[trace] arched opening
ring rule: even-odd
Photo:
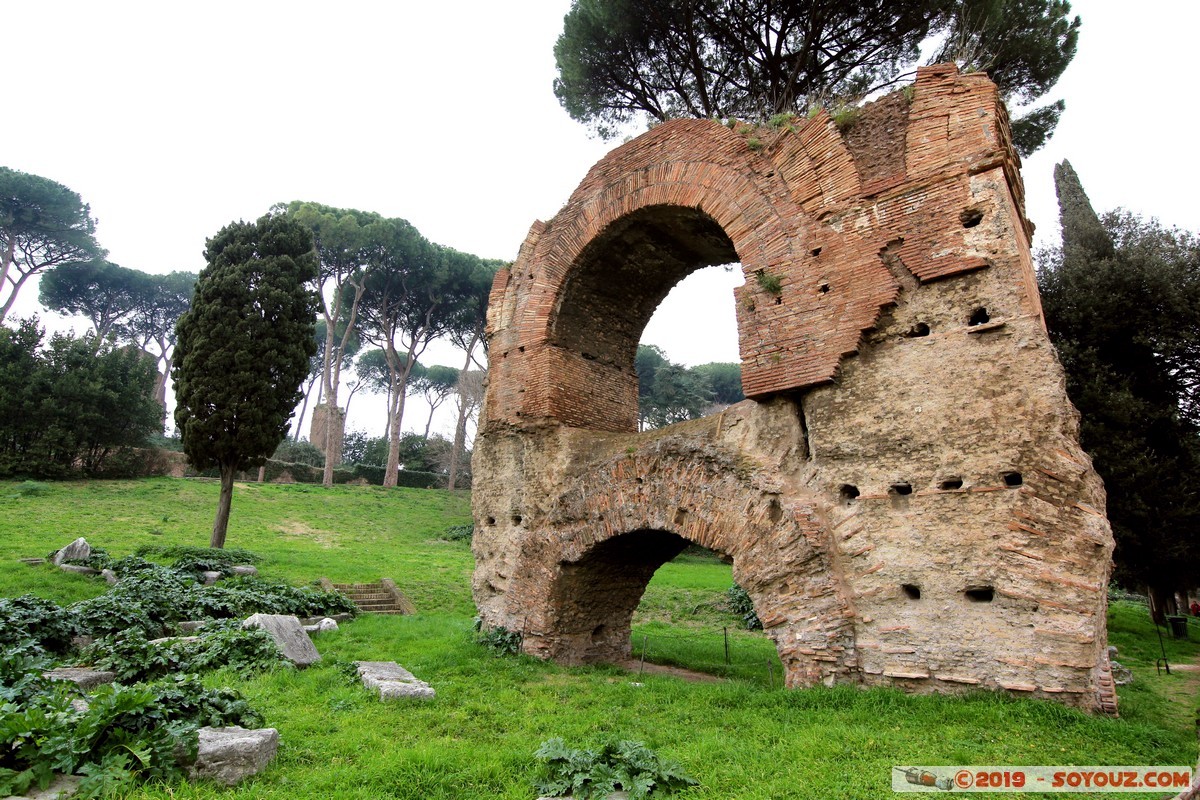
[[[699,268],[677,283],[654,312],[642,333],[638,348],[636,363],[639,381],[639,429],[644,430],[677,421],[715,413],[742,399],[740,354],[734,290],[746,282],[739,263]]]
[[[667,531],[642,529],[609,539],[595,546],[577,561],[563,564],[561,576],[555,585],[560,623],[569,621],[568,639],[574,648],[571,660],[581,663],[615,663],[651,672],[666,666],[674,674],[742,677],[764,683],[782,679],[782,666],[775,645],[760,629],[746,626],[746,616],[755,614],[749,595],[741,591],[739,605],[732,572],[732,559]]]
[[[712,217],[695,208],[656,204],[629,213],[608,226],[584,248],[572,266],[551,324],[549,342],[561,351],[565,369],[588,373],[593,383],[607,386],[603,396],[588,397],[589,410],[582,413],[588,427],[619,431],[637,430],[637,372],[635,362],[639,342],[654,312],[673,289],[689,275],[705,267],[733,264],[740,261],[731,240]],[[702,326],[705,321],[693,313],[692,318]]]
[[[572,642],[572,658],[582,663],[606,663],[626,661],[631,655],[630,633],[632,617],[654,573],[665,563],[674,558],[687,547],[687,541],[676,534],[654,530],[639,530],[604,541],[589,550],[578,561],[562,564],[560,576],[551,590],[558,612],[558,630],[562,639]]]

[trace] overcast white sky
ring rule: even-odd
[[[490,258],[513,259],[532,221],[553,217],[588,170],[612,145],[593,139],[559,107],[550,87],[555,74],[552,48],[571,0],[464,0],[450,5],[404,1],[212,0],[202,3],[119,0],[10,0],[2,4],[6,74],[0,164],[56,180],[81,194],[99,221],[98,238],[116,264],[151,272],[202,269],[204,240],[233,219],[255,219],[276,201],[308,200],[406,218],[433,241]],[[1053,163],[1069,157],[1099,211],[1121,206],[1189,229],[1200,228],[1194,187],[1199,185],[1191,72],[1200,6],[1195,0],[1076,0],[1072,10],[1084,19],[1078,55],[1050,97],[1065,97],[1068,107],[1054,139],[1024,165],[1029,210],[1042,245],[1057,239],[1057,213],[1052,182]],[[684,364],[737,359],[733,304],[726,287],[739,280],[718,271],[663,309],[645,335]],[[382,412],[355,396],[350,426],[381,432]],[[26,289],[19,312],[37,311],[35,288]],[[428,361],[460,366],[460,355],[438,351]],[[406,430],[424,424],[417,408],[406,414]]]

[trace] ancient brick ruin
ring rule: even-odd
[[[990,80],[942,66],[922,69],[914,87],[868,105],[844,134],[826,115],[759,130],[702,120],[670,121],[615,149],[593,168],[555,219],[535,223],[513,266],[497,275],[489,310],[491,375],[474,461],[475,599],[484,624],[523,632],[525,652],[569,663],[617,660],[630,655],[630,619],[653,572],[692,541],[726,555],[778,649],[790,687],[837,683],[888,684],[919,692],[988,688],[1056,698],[1075,707],[1115,710],[1107,676],[1105,609],[1112,546],[1101,483],[1077,441],[1077,420],[1045,330],[1031,261],[1018,160],[1011,147],[1006,113]],[[710,417],[638,434],[635,352],[644,325],[673,285],[698,267],[739,261],[747,280],[735,293],[746,401]]]

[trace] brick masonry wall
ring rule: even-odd
[[[993,83],[943,66],[921,69],[914,89],[869,105],[846,135],[825,115],[766,130],[693,119],[668,122],[616,149],[594,167],[553,221],[534,223],[514,265],[496,277],[489,312],[492,370],[475,458],[476,600],[485,623],[523,631],[526,651],[573,664],[628,656],[630,619],[651,574],[688,540],[727,554],[776,644],[791,686],[844,682],[897,685],[912,691],[951,691],[979,687],[1050,697],[1084,708],[1104,708],[1105,593],[1112,548],[1101,483],[1077,442],[1077,422],[1041,318],[1017,158],[1010,146],[1007,119]],[[739,259],[747,282],[735,292],[746,401],[718,415],[646,434],[636,434],[637,381],[632,362],[642,327],[670,286],[696,267]]]

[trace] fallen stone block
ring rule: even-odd
[[[115,585],[119,582],[119,578],[113,570],[109,569],[105,569],[100,572],[101,575],[109,585]]]
[[[199,733],[199,744],[195,762],[188,767],[188,778],[193,781],[204,779],[231,786],[264,770],[277,753],[279,740],[278,730],[271,728],[253,730],[235,726],[223,728],[200,728]]]
[[[83,776],[67,775],[56,775],[50,784],[44,789],[31,788],[26,795],[19,797],[11,796],[3,800],[65,800],[75,795],[80,784],[83,780]]]
[[[199,641],[201,637],[195,636],[167,636],[149,640],[147,644],[156,645],[168,645],[174,643],[189,643]]]
[[[87,691],[100,685],[114,682],[116,677],[114,672],[82,667],[61,667],[43,672],[43,677],[52,680],[60,680],[73,682],[83,691]]]
[[[243,621],[243,628],[257,627],[266,630],[273,638],[285,657],[300,667],[311,665],[321,660],[321,656],[295,616],[285,615],[255,614]]]
[[[100,571],[86,566],[70,564],[59,564],[59,569],[66,572],[88,576],[92,576],[100,574]]]
[[[356,665],[364,686],[369,689],[378,691],[381,700],[404,698],[430,699],[435,697],[435,691],[430,685],[416,678],[408,671],[394,662],[380,662],[358,661]]]
[[[19,559],[19,562],[28,565],[33,566],[37,566],[46,563],[47,559],[43,558],[38,558],[34,557],[32,558],[23,558]]]
[[[351,621],[354,617],[351,613],[340,612],[335,614],[322,616],[301,618],[301,622],[302,626],[306,626],[319,625],[323,619],[330,619],[340,624],[346,622]]]
[[[202,574],[203,584],[207,586],[213,585],[222,578],[222,573],[218,571],[204,571]]]
[[[232,574],[242,576],[256,576],[259,574],[256,567],[249,565],[238,565],[232,567]]]
[[[85,560],[91,556],[91,549],[86,539],[80,537],[56,552],[53,558],[54,565],[62,565],[64,562],[72,560]]]
[[[335,631],[339,629],[338,623],[331,618],[326,617],[321,619],[315,623],[302,625],[303,630],[309,634]]]

